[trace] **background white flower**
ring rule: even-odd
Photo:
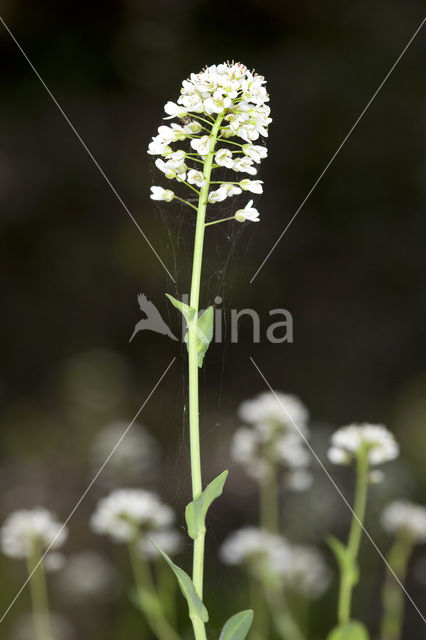
[[[331,582],[331,573],[318,549],[301,545],[293,545],[286,538],[255,527],[244,527],[230,534],[223,543],[219,551],[219,556],[224,563],[231,565],[245,565],[247,569],[262,580],[266,580],[271,584],[279,584],[309,598],[317,598],[322,595]]]
[[[426,507],[421,505],[414,504],[407,501],[401,501],[397,500],[390,503],[383,511],[381,520],[384,528],[389,534],[396,534],[404,530],[407,535],[411,537],[413,542],[421,544],[426,542]]]
[[[38,508],[17,510],[9,515],[1,529],[0,534],[0,543],[3,553],[8,556],[18,558],[26,558],[32,553],[35,547],[38,552],[43,552],[51,545],[51,549],[56,549],[62,546],[67,539],[68,531],[55,517],[51,512],[43,508],[39,507]]]
[[[168,527],[174,522],[175,516],[173,511],[169,506],[162,503],[160,499],[155,493],[139,489],[115,489],[109,495],[98,502],[96,509],[90,520],[90,526],[95,533],[106,534],[115,542],[127,542],[131,541],[142,532],[150,532]]]
[[[274,392],[267,391],[261,393],[254,398],[243,402],[238,409],[238,413],[241,420],[246,423],[255,424],[263,424],[278,428],[283,431],[295,431],[294,422],[305,435],[307,434],[307,423],[309,416],[308,410],[303,404],[297,396],[283,393],[278,391]]]
[[[369,463],[373,466],[390,461],[398,457],[399,453],[399,447],[392,433],[383,425],[375,425],[367,423],[353,424],[341,428],[334,432],[331,437],[331,446],[328,452],[328,456],[331,462],[338,464],[348,464],[365,445],[368,449],[368,457]]]

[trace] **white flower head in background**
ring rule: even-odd
[[[331,446],[328,451],[328,456],[331,462],[342,465],[349,464],[365,446],[368,451],[368,461],[371,466],[375,466],[393,460],[399,456],[399,447],[393,435],[385,426],[363,423],[361,424],[353,424],[340,428],[331,435]]]
[[[166,528],[173,524],[175,517],[173,510],[167,505],[161,502],[160,498],[155,493],[139,489],[126,488],[113,490],[108,496],[99,501],[90,521],[90,526],[95,533],[108,535],[114,542],[130,542],[140,535]]]
[[[281,393],[263,392],[253,399],[243,402],[238,409],[239,417],[251,426],[240,427],[234,434],[231,445],[231,457],[242,466],[248,475],[259,482],[268,482],[277,471],[282,483],[286,488],[297,491],[307,490],[312,482],[312,476],[308,469],[311,459],[304,440],[310,434],[307,425],[308,411],[296,396]]]
[[[258,578],[281,585],[311,599],[320,597],[331,583],[331,574],[320,552],[314,547],[291,544],[286,538],[255,527],[244,527],[230,534],[220,548],[219,555],[223,563],[231,565],[243,565]]]
[[[231,533],[222,545],[219,551],[219,555],[221,559],[225,564],[234,565],[247,565],[252,567],[255,572],[269,570],[269,566],[271,555],[276,558],[281,554],[289,553],[289,549],[286,543],[282,537],[256,527],[247,526]]]
[[[115,450],[104,470],[103,477],[110,484],[121,484],[152,480],[156,477],[160,459],[160,452],[158,442],[144,426],[135,422]],[[120,440],[127,425],[127,420],[110,422],[100,429],[96,434],[91,447],[92,468],[97,471]]]
[[[421,505],[414,504],[407,501],[402,501],[396,500],[387,505],[382,514],[381,521],[384,528],[389,534],[396,535],[402,532],[409,537],[413,543],[421,544],[426,543],[426,507]]]
[[[307,424],[309,416],[308,410],[297,396],[283,393],[278,391],[274,392],[267,391],[261,393],[254,398],[243,402],[240,406],[238,412],[240,419],[246,423],[256,425],[263,425],[265,430],[277,429],[283,432],[286,431],[297,432],[294,422],[303,434],[308,435]]]
[[[177,118],[182,124],[173,123],[169,126],[161,125],[148,147],[148,154],[160,156],[155,163],[166,178],[175,180],[190,187],[195,184],[201,189],[208,186],[203,179],[203,165],[210,153],[213,162],[211,170],[226,170],[257,175],[257,166],[267,155],[267,148],[254,142],[268,136],[268,127],[271,122],[268,94],[265,87],[266,80],[240,63],[227,62],[222,64],[205,67],[200,73],[193,73],[183,82],[177,102],[168,101],[165,106],[166,120]],[[175,198],[193,207],[191,202],[167,189],[153,186],[151,199],[170,202]],[[250,203],[235,213],[234,219],[240,222],[259,220],[259,213]],[[208,202],[212,205],[225,200],[224,190],[213,189],[206,193]],[[242,188],[257,194],[262,193],[262,181],[244,180]],[[200,171],[202,175],[194,182],[193,171]],[[177,142],[180,147],[184,141],[186,149],[171,147]]]
[[[285,586],[293,591],[311,599],[317,599],[325,592],[331,582],[331,573],[320,551],[314,547],[292,544],[290,547],[290,553],[286,558],[282,556],[275,559],[274,567],[279,575],[281,575]]]
[[[0,531],[0,540],[1,548],[4,554],[10,557],[19,558],[27,558],[35,551],[39,554],[44,552],[48,548],[57,549],[61,547],[67,539],[68,531],[55,517],[51,512],[41,507],[30,509],[24,509],[15,511],[8,516]],[[50,554],[45,557],[48,558]]]

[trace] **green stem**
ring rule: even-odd
[[[255,613],[252,627],[250,633],[250,640],[265,640],[268,636],[269,625],[268,616],[268,612],[266,607],[265,596],[260,582],[256,577],[249,573],[249,606]]]
[[[215,121],[210,134],[210,148],[205,160],[203,171],[204,185],[201,189],[198,203],[194,247],[190,302],[190,306],[194,311],[194,321],[188,325],[188,363],[189,385],[189,421],[192,491],[193,500],[202,493],[201,457],[200,452],[199,419],[198,361],[198,338],[197,331],[201,275],[205,225],[205,218],[215,146],[223,116],[219,115]],[[205,532],[201,532],[194,542],[193,555],[193,583],[198,596],[202,599],[203,591]],[[197,617],[192,620],[196,640],[205,640],[206,636],[204,622]]]
[[[368,448],[364,445],[357,454],[357,474],[355,498],[354,510],[347,547],[348,555],[351,561],[353,567],[356,563],[362,535],[367,501],[369,464],[368,457]],[[350,620],[352,593],[354,585],[354,574],[350,566],[348,569],[341,572],[340,583],[338,611],[338,619],[340,624],[346,623]]]
[[[145,616],[146,621],[148,625],[159,640],[181,640],[180,637],[174,630],[165,618],[160,601],[158,596],[149,564],[138,549],[138,537],[136,536],[128,543],[130,561],[136,584],[140,606]]]
[[[31,595],[33,616],[35,631],[37,640],[53,640],[53,636],[49,611],[48,594],[45,574],[43,564],[40,560],[41,556],[39,545],[35,540],[32,545],[31,552],[28,558],[28,572],[31,577],[29,582]]]
[[[213,221],[206,223],[205,224],[206,227],[209,226],[233,219],[235,219],[235,216],[231,216],[226,218]]]
[[[279,503],[279,496],[278,465],[270,460],[270,456],[267,456],[267,448],[264,446],[263,457],[267,459],[267,463],[271,473],[269,479],[261,480],[259,489],[260,493],[260,525],[262,529],[265,529],[275,534],[279,533],[280,514]]]
[[[404,594],[391,571],[388,569],[383,590],[383,611],[381,625],[381,640],[400,640],[402,632],[404,609]],[[389,553],[388,559],[388,563],[401,583],[405,581],[408,563],[413,547],[413,540],[406,529],[402,528],[398,533],[394,544]]]
[[[189,206],[195,210],[197,210],[197,207],[196,207],[190,203],[185,200],[181,198],[175,194],[174,199],[176,199]]]

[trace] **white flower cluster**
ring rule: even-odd
[[[169,102],[165,105],[166,119],[177,118],[182,122],[160,126],[148,147],[148,154],[160,157],[154,161],[158,169],[168,178],[199,187],[205,186],[203,172],[199,170],[209,153],[214,154],[213,169],[224,168],[253,176],[257,174],[257,166],[267,155],[267,149],[259,144],[254,144],[260,136],[267,137],[270,118],[269,96],[266,90],[264,77],[251,72],[243,64],[230,62],[207,67],[197,74],[193,73],[188,79],[183,81],[180,95],[177,102]],[[227,198],[247,190],[257,194],[263,193],[262,181],[244,179],[236,182],[224,182],[219,188],[209,191],[208,200],[210,204],[221,202]],[[151,188],[151,199],[169,202],[176,197],[173,191],[155,186]],[[252,202],[235,214],[235,219],[241,222],[245,220],[258,221],[258,213],[252,206]],[[187,140],[191,143],[186,150],[172,148],[171,144]],[[219,123],[217,137],[211,135],[214,123]]]
[[[320,553],[316,548],[292,544],[285,538],[255,527],[245,527],[232,533],[225,541],[220,549],[219,554],[223,562],[230,565],[244,565],[255,575],[261,579],[280,583],[288,588],[311,598],[317,598],[323,593],[330,583],[330,573]]]
[[[66,540],[68,534],[67,530],[61,523],[57,521],[53,514],[44,508],[39,508],[17,510],[8,516],[0,532],[0,543],[3,553],[9,557],[20,558],[27,558],[35,550],[39,553],[43,553],[48,548],[56,549],[62,546]],[[60,554],[47,554],[46,559],[52,556],[52,562],[50,568],[54,568]],[[49,560],[46,567],[49,568]]]
[[[129,542],[144,534],[148,537],[155,531],[167,529],[173,524],[175,517],[173,510],[162,502],[155,493],[139,489],[127,489],[115,489],[107,496],[99,501],[90,521],[91,528],[95,533],[109,535],[114,542]]]
[[[396,500],[389,504],[384,510],[382,514],[382,524],[385,530],[391,534],[396,534],[403,531],[411,538],[413,542],[421,544],[426,543],[426,507],[408,502]]]
[[[356,456],[359,451],[365,446],[368,451],[368,459],[371,466],[375,466],[392,460],[398,457],[399,453],[399,447],[393,435],[384,425],[362,424],[353,424],[340,428],[332,434],[331,441],[331,446],[328,452],[328,456],[331,462],[342,465],[349,464]]]
[[[309,433],[307,425],[308,411],[296,396],[281,393],[263,392],[254,399],[243,402],[239,409],[239,417],[251,426],[240,427],[234,434],[231,446],[231,455],[235,461],[242,465],[248,476],[265,483],[269,480],[274,469],[278,465],[284,473],[284,480],[287,488],[295,490],[305,490],[310,486],[312,479],[311,475],[307,469],[310,463],[310,457],[303,440],[297,430],[295,424],[301,433],[306,437]]]

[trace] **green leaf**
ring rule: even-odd
[[[187,505],[185,512],[185,516],[188,529],[188,533],[191,538],[195,540],[199,535],[205,532],[205,519],[208,509],[214,500],[222,494],[223,489],[228,473],[227,469],[211,482],[208,485],[204,491],[193,501]]]
[[[345,545],[332,535],[327,536],[326,541],[332,550],[339,565],[341,573],[351,577],[351,583],[354,585],[359,581],[359,569],[356,561],[354,561]]]
[[[157,549],[166,561],[176,576],[179,586],[183,594],[187,601],[189,610],[189,615],[192,619],[193,616],[200,618],[203,622],[207,622],[209,618],[207,610],[203,603],[197,595],[193,582],[186,572],[172,562],[168,555],[165,553],[150,539],[151,542]]]
[[[166,296],[177,309],[181,312],[185,319],[188,325],[190,324],[194,318],[195,314],[195,310],[188,305],[170,295],[171,294],[165,293]]]
[[[253,621],[253,610],[244,610],[229,618],[222,630],[219,640],[243,640],[245,639]]]
[[[213,336],[214,316],[214,310],[212,306],[209,306],[199,317],[197,323],[197,345],[198,363],[198,367],[201,368],[203,364],[203,360]]]
[[[327,637],[327,640],[369,640],[369,634],[366,628],[362,623],[355,621],[351,621],[347,623],[339,626],[334,629],[330,633]]]

